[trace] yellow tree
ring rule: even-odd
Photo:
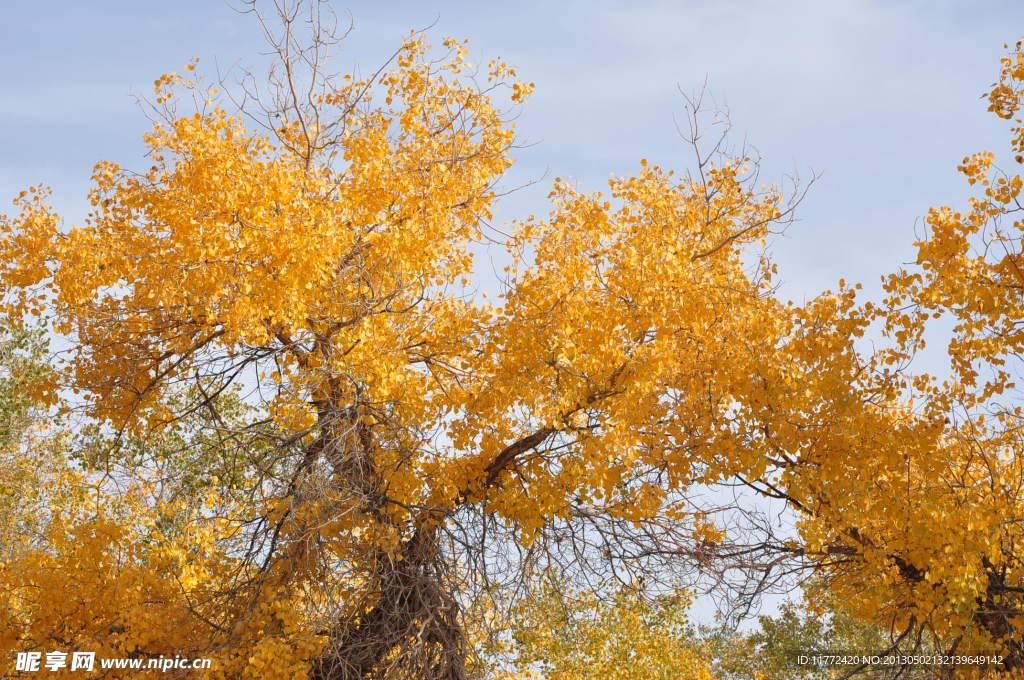
[[[325,79],[317,52],[299,49],[287,10],[284,33],[274,40],[284,67],[265,119],[252,120],[224,109],[213,91],[186,75],[167,74],[155,82],[155,106],[162,118],[146,137],[153,166],[137,173],[104,161],[94,169],[93,211],[84,224],[63,230],[38,187],[18,198],[19,214],[3,221],[0,260],[9,313],[18,318],[47,310],[76,349],[62,370],[68,387],[82,394],[90,417],[125,436],[147,436],[201,409],[216,409],[216,396],[241,383],[262,416],[233,434],[256,430],[275,445],[273,465],[250,491],[250,505],[224,520],[246,539],[224,544],[221,557],[241,564],[215,593],[193,593],[183,580],[182,601],[237,603],[196,613],[214,647],[291,628],[263,612],[276,598],[297,597],[323,649],[314,659],[313,678],[366,677],[388,667],[392,677],[464,678],[466,654],[459,608],[480,577],[492,540],[529,548],[557,521],[627,529],[672,514],[685,527],[685,509],[666,505],[667,492],[729,472],[758,473],[765,460],[743,434],[766,416],[760,405],[766,364],[786,360],[778,346],[792,325],[785,308],[770,295],[770,266],[744,257],[787,212],[778,192],[756,193],[748,158],[701,159],[698,174],[680,177],[644,163],[636,175],[612,180],[607,195],[581,193],[568,182],[556,181],[550,217],[523,221],[507,239],[511,260],[506,291],[493,303],[466,295],[464,284],[473,274],[472,246],[483,239],[514,136],[494,98],[520,102],[532,89],[501,61],[470,70],[462,43],[445,41],[446,54],[435,60],[420,36],[411,35],[390,67],[369,78]],[[270,677],[274,649],[223,659],[221,666],[246,676]],[[135,635],[138,653],[155,654],[175,641],[148,630]],[[195,400],[184,404],[166,397],[186,384]],[[179,115],[174,106],[181,99],[196,101],[197,111]]]
[[[991,152],[966,157],[959,170],[981,191],[962,213],[945,206],[929,211],[927,237],[919,243],[916,267],[889,276],[884,283],[890,294],[884,308],[863,307],[824,316],[826,332],[835,334],[840,324],[877,318],[893,343],[888,349],[852,362],[875,376],[857,385],[862,398],[872,393],[869,383],[877,384],[873,407],[866,408],[841,386],[814,386],[828,407],[819,411],[834,423],[796,457],[798,440],[776,440],[787,466],[777,476],[753,481],[754,486],[789,503],[799,517],[799,539],[791,547],[824,575],[846,609],[891,631],[889,650],[915,650],[933,641],[950,654],[984,658],[982,665],[967,659],[955,671],[965,676],[997,669],[1012,675],[1024,673],[1024,576],[1021,547],[1024,512],[1024,460],[1021,455],[1022,410],[1014,390],[1023,338],[1021,321],[1024,308],[1019,191],[1024,183],[1019,175],[997,170]],[[1019,125],[1012,130],[1011,155],[1018,164],[1024,160],[1024,134],[1019,114],[1024,97],[1024,53],[1019,42],[1002,63],[1001,75],[989,94],[990,111]],[[910,373],[909,363],[928,338],[932,318],[951,319],[955,327],[948,348],[952,371],[945,379]],[[814,303],[798,313],[812,313]]]
[[[955,325],[948,347],[952,375],[944,385],[920,386],[929,402],[930,416],[947,424],[939,447],[921,471],[932,474],[931,481],[918,487],[931,508],[929,522],[946,525],[942,540],[907,563],[901,579],[915,591],[946,593],[959,604],[956,620],[963,626],[979,628],[983,636],[1001,641],[1011,667],[1024,670],[1024,575],[1021,544],[1024,513],[1024,462],[1021,455],[1021,405],[1016,391],[1024,314],[1024,286],[1020,192],[1024,181],[1019,172],[1000,169],[992,152],[982,152],[965,157],[959,169],[977,193],[962,212],[943,206],[928,212],[926,238],[918,243],[917,267],[893,275],[886,284],[892,294],[889,330],[911,347],[922,345],[929,317],[944,317]],[[999,77],[988,92],[989,112],[1013,122],[1007,163],[1024,163],[1024,133],[1020,111],[1024,102],[1024,43],[1017,42],[1002,59]]]
[[[5,311],[18,320],[47,312],[75,349],[51,386],[80,394],[87,415],[104,434],[146,442],[202,412],[242,473],[211,484],[208,507],[165,502],[142,464],[135,487],[83,511],[82,519],[55,524],[50,546],[5,575],[5,590],[23,613],[7,648],[37,644],[50,628],[37,622],[82,619],[20,596],[81,558],[70,539],[79,526],[109,515],[108,543],[121,555],[88,592],[124,591],[167,612],[100,626],[65,627],[61,639],[73,646],[97,640],[126,655],[173,655],[183,648],[215,656],[220,677],[402,678],[466,679],[469,650],[463,613],[476,596],[538,568],[556,566],[669,578],[660,568],[688,557],[696,564],[743,554],[794,556],[878,585],[870,603],[890,602],[896,577],[921,568],[914,552],[896,553],[880,540],[899,530],[915,536],[935,525],[893,526],[893,512],[868,491],[925,476],[967,444],[911,407],[889,356],[861,357],[853,345],[873,318],[845,284],[800,308],[777,299],[762,241],[793,207],[778,191],[758,189],[755,163],[743,155],[697,153],[697,167],[682,176],[642,161],[635,174],[612,179],[605,193],[584,193],[567,181],[555,180],[548,216],[527,218],[503,234],[488,227],[515,137],[501,102],[517,106],[533,88],[500,60],[473,68],[462,43],[446,39],[439,55],[413,33],[388,65],[370,77],[331,78],[323,65],[324,35],[303,46],[295,34],[298,8],[281,5],[281,31],[267,30],[281,63],[261,96],[236,111],[193,73],[163,75],[154,85],[155,127],[145,136],[153,166],[135,173],[108,161],[97,164],[87,221],[64,229],[38,186],[17,198],[18,214],[0,221],[0,269]],[[731,553],[686,489],[737,478],[804,511],[803,545],[770,540]],[[492,302],[471,294],[474,247],[486,239],[504,240],[510,258],[503,290]],[[244,422],[222,410],[229,391],[238,390],[255,415]],[[914,604],[940,597],[920,586]]]
[[[557,580],[539,585],[534,595],[517,611],[512,625],[513,649],[512,668],[505,675],[495,674],[503,680],[589,680],[594,677],[612,680],[669,680],[676,677],[697,680],[714,680],[714,676],[685,614],[690,601],[681,595],[664,596],[648,601],[631,588],[621,587],[600,594],[575,588]]]

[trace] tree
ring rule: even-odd
[[[976,419],[954,426],[942,420],[971,385],[909,378],[902,363],[919,337],[918,318],[888,314],[895,346],[868,356],[857,351],[856,340],[888,310],[856,303],[856,288],[844,284],[800,306],[777,299],[763,239],[789,219],[795,198],[758,186],[755,160],[693,130],[696,168],[683,176],[642,161],[635,174],[610,180],[607,192],[587,193],[558,178],[549,216],[525,218],[505,233],[488,226],[515,140],[509,114],[533,89],[500,59],[474,69],[461,42],[446,40],[439,55],[414,33],[383,69],[368,77],[331,77],[323,59],[331,40],[314,3],[308,7],[314,38],[304,45],[297,34],[302,6],[278,5],[279,25],[263,22],[280,64],[263,87],[243,78],[241,98],[226,99],[187,70],[155,81],[148,169],[136,173],[104,161],[93,170],[92,211],[85,223],[65,229],[38,186],[17,198],[18,215],[0,220],[0,270],[5,312],[22,325],[46,312],[74,350],[48,379],[50,398],[75,392],[92,427],[76,473],[93,498],[50,523],[44,543],[21,545],[18,567],[3,571],[4,599],[16,614],[4,646],[22,648],[50,639],[101,645],[113,655],[215,655],[219,677],[463,679],[473,666],[467,614],[490,594],[550,568],[660,587],[677,586],[682,571],[741,575],[753,596],[802,567],[827,573],[854,613],[907,637],[928,628],[987,650],[1008,650],[1008,667],[1017,666],[1012,616],[978,611],[978,599],[999,607],[1016,592],[1015,569],[994,547],[1016,536],[1005,512],[1017,488],[983,477],[999,493],[982,493],[973,475],[998,468],[1019,481],[1014,459],[974,456],[979,438],[987,451],[1013,451],[1009,429],[990,439]],[[693,490],[729,481],[784,501],[801,516],[798,537],[726,538]],[[510,259],[501,295],[493,302],[471,294],[474,246],[487,238],[504,242]],[[104,601],[102,617],[53,607],[26,592],[53,592],[68,568],[81,585],[76,602]],[[82,574],[83,552],[106,567]]]
[[[809,660],[817,656],[895,656],[899,654],[942,655],[944,650],[928,638],[919,646],[894,647],[891,631],[886,627],[856,618],[848,613],[824,580],[813,579],[803,586],[803,603],[783,602],[776,614],[757,616],[756,627],[746,631],[738,631],[727,625],[701,626],[695,636],[708,658],[715,659],[711,669],[718,680],[807,680],[858,676],[877,679],[902,678],[911,679],[936,677],[934,664],[879,663],[817,664]]]
[[[602,593],[577,589],[555,577],[540,583],[515,615],[511,627],[513,642],[510,646],[512,670],[505,676],[510,679],[583,680],[606,678],[613,680],[666,680],[683,677],[695,680],[713,680],[714,676],[686,616],[690,600],[681,594],[664,595],[650,600],[634,588],[618,587]]]
[[[229,518],[248,546],[241,553],[225,552],[245,575],[222,585],[221,601],[261,603],[292,592],[324,643],[312,677],[364,677],[388,667],[393,676],[463,677],[466,651],[459,620],[460,604],[480,582],[493,543],[530,548],[560,519],[578,532],[644,526],[669,514],[685,521],[682,505],[666,508],[666,494],[693,481],[764,466],[743,436],[764,415],[755,411],[765,365],[781,360],[778,344],[789,328],[785,307],[770,296],[770,267],[764,261],[749,275],[742,254],[788,213],[778,192],[755,193],[747,159],[701,159],[699,175],[680,177],[651,165],[611,183],[609,196],[582,194],[565,181],[555,182],[551,217],[524,221],[506,240],[514,261],[499,305],[466,297],[458,286],[472,272],[469,245],[482,239],[514,136],[492,100],[505,89],[515,104],[531,90],[504,62],[491,61],[480,85],[469,71],[462,44],[446,40],[447,56],[433,62],[421,37],[411,35],[390,68],[369,79],[322,78],[318,55],[297,49],[285,9],[284,35],[277,40],[285,80],[262,128],[248,129],[196,81],[169,74],[155,82],[156,106],[163,117],[146,138],[154,166],[138,174],[106,162],[96,165],[90,218],[64,232],[38,188],[18,198],[21,214],[4,222],[0,259],[11,315],[53,310],[56,329],[74,340],[76,352],[63,368],[68,387],[83,393],[89,416],[124,436],[145,436],[201,409],[217,409],[215,396],[240,383],[261,415],[230,434],[258,431],[274,445],[274,469],[265,472],[248,508]],[[231,619],[237,605],[209,618],[211,640],[263,630]],[[200,103],[194,115],[174,113],[182,88]],[[182,404],[164,397],[187,383],[195,400]],[[304,62],[312,68],[301,94],[295,68]],[[271,672],[250,660],[246,670],[253,675]]]
[[[58,445],[40,425],[46,404],[40,389],[45,382],[49,371],[46,340],[42,328],[15,328],[3,323],[0,327],[0,462],[5,474],[0,486],[0,527],[4,536],[9,536],[31,522],[47,499],[39,492],[40,481],[60,466],[60,460],[56,450]],[[5,550],[1,559],[10,558],[9,550]]]
[[[893,274],[884,281],[890,294],[882,318],[895,345],[885,362],[901,368],[926,341],[931,318],[948,318],[955,326],[948,348],[952,375],[943,380],[921,375],[905,377],[904,390],[915,403],[917,424],[905,446],[890,446],[883,465],[859,465],[850,481],[830,480],[836,491],[808,525],[827,542],[842,539],[854,555],[835,567],[835,587],[861,616],[872,616],[899,632],[903,644],[933,635],[949,653],[999,653],[1005,670],[1024,673],[1024,574],[1021,561],[1024,473],[1021,456],[1021,408],[1015,390],[1021,341],[1021,264],[1020,176],[997,169],[991,152],[968,155],[959,168],[971,185],[982,189],[963,213],[944,206],[929,211],[915,266]],[[1024,53],[1020,42],[1002,60],[1002,70],[988,95],[989,109],[1000,118],[1015,120],[1009,152],[1017,164],[1024,161],[1019,112],[1024,98]]]

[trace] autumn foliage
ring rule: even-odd
[[[18,334],[45,318],[71,350],[20,382],[26,402],[8,406],[3,465],[12,472],[10,494],[34,495],[22,508],[1,506],[0,647],[5,654],[55,645],[111,656],[209,656],[212,678],[521,678],[647,677],[628,663],[710,679],[711,668],[666,609],[692,572],[755,598],[781,572],[817,575],[848,613],[909,649],[926,638],[950,653],[999,654],[1004,677],[1024,669],[1024,468],[1020,452],[1023,414],[1013,391],[1015,360],[1024,347],[1024,283],[1018,176],[997,171],[990,153],[967,157],[961,170],[980,192],[965,212],[934,208],[916,266],[886,278],[887,300],[867,304],[845,282],[801,305],[779,298],[764,240],[788,221],[795,196],[759,186],[756,161],[743,154],[697,152],[694,170],[681,174],[644,162],[597,193],[556,178],[548,212],[497,230],[490,223],[515,142],[511,113],[534,89],[501,60],[472,67],[463,43],[447,39],[436,50],[412,33],[387,67],[370,77],[331,78],[288,32],[274,45],[286,68],[271,79],[275,95],[241,110],[196,76],[195,63],[155,81],[147,146],[152,166],[135,172],[108,161],[96,164],[86,221],[66,226],[47,204],[48,190],[30,187],[0,224],[2,306]],[[738,484],[785,505],[796,524],[789,535],[759,534],[756,522],[734,536],[699,494],[719,484]],[[911,363],[936,316],[955,319],[948,377],[915,373]],[[1008,56],[989,100],[996,115],[1017,121],[1024,96],[1024,55],[1019,44]],[[553,613],[557,593],[525,587],[550,570],[615,589],[576,591],[578,612]],[[472,254],[487,240],[503,242],[509,263],[498,296],[474,293],[482,277]],[[519,665],[503,666],[487,655],[518,646]],[[1024,134],[1017,126],[1010,144],[1020,163]],[[581,639],[579,648],[563,644],[566,625]]]

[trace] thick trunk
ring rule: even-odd
[[[359,680],[384,677],[384,668],[402,669],[395,674],[404,680],[465,680],[465,644],[458,620],[458,607],[442,586],[436,566],[436,535],[434,530],[419,530],[402,548],[400,561],[387,561],[395,567],[381,576],[378,598],[372,609],[352,625],[346,625],[334,631],[325,653],[316,662],[311,680]]]
[[[430,524],[419,527],[401,547],[399,555],[379,554],[369,561],[379,566],[374,578],[377,588],[371,609],[356,620],[342,620],[329,632],[330,640],[324,653],[314,664],[311,680],[377,680],[390,677],[406,680],[465,680],[468,650],[459,621],[459,605],[444,580],[444,564],[438,549],[437,528]],[[334,467],[339,482],[362,498],[366,511],[375,513],[385,496],[373,465],[372,436],[352,411],[348,411],[346,434],[337,436],[325,449],[325,454]],[[485,490],[499,484],[502,472],[522,454],[540,445],[555,431],[551,428],[542,428],[517,440],[498,453],[485,470],[482,486]],[[460,494],[460,502],[466,502],[473,494],[468,488]]]
[[[384,668],[395,668],[393,676],[407,680],[465,680],[465,646],[458,622],[458,606],[444,587],[435,528],[419,527],[400,548],[398,555],[382,553],[367,556],[367,563],[376,565],[376,572],[370,577],[376,588],[370,610],[356,619],[341,619],[329,633],[330,639],[324,652],[314,664],[311,680],[360,680],[385,677]],[[357,407],[335,408],[321,411],[321,420],[327,441],[323,454],[335,470],[335,482],[356,499],[364,512],[386,522],[388,518],[380,512],[387,498],[375,462],[373,433],[361,418]]]

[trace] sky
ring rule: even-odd
[[[716,102],[729,111],[736,142],[745,140],[761,154],[764,180],[821,174],[798,209],[798,221],[772,244],[786,296],[801,301],[843,279],[864,282],[868,295],[877,294],[879,276],[915,259],[913,243],[921,232],[921,219],[932,205],[963,205],[968,187],[954,169],[965,155],[984,149],[1002,150],[1008,141],[1007,125],[988,112],[981,97],[997,74],[1003,47],[1024,35],[1024,2],[993,0],[882,1],[878,0],[728,0],[541,2],[335,1],[336,11],[356,26],[334,61],[339,71],[376,69],[411,29],[427,27],[438,44],[444,37],[468,38],[472,61],[504,57],[538,87],[516,122],[520,137],[531,145],[518,151],[509,183],[541,181],[510,196],[497,215],[500,221],[548,211],[545,196],[555,175],[575,179],[583,189],[603,190],[609,176],[636,172],[641,158],[683,171],[694,159],[675,128],[684,103],[678,91],[692,91],[707,82]],[[68,224],[83,218],[91,165],[102,159],[145,169],[141,139],[149,124],[130,95],[149,92],[154,78],[199,56],[202,68],[257,63],[265,49],[257,22],[218,0],[179,0],[175,2],[5,0],[0,43],[5,62],[0,76],[0,199],[4,204],[29,184],[48,183]]]

